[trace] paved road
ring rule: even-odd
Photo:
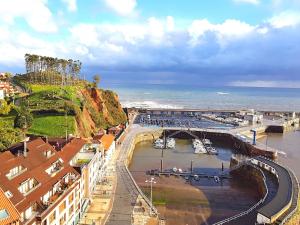
[[[106,224],[111,225],[126,225],[132,224],[132,214],[137,198],[140,194],[129,174],[126,168],[126,162],[129,149],[133,139],[138,133],[148,131],[154,129],[147,128],[143,128],[137,125],[133,125],[129,127],[129,131],[126,135],[125,139],[121,146],[121,150],[119,156],[117,160],[116,170],[117,174],[117,184],[113,206],[111,213]]]

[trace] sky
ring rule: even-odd
[[[45,55],[54,57],[78,59],[84,62],[82,72],[88,79],[98,72],[106,81],[118,84],[179,84],[183,83],[207,86],[244,86],[267,87],[283,87],[300,88],[300,0],[25,0],[0,0],[0,71],[10,71],[16,73],[25,73],[24,58],[25,53]]]

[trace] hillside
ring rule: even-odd
[[[36,135],[42,135],[50,137],[65,137],[66,133],[78,136],[89,137],[95,133],[100,129],[105,129],[122,123],[126,123],[127,118],[120,104],[117,94],[109,90],[105,90],[93,88],[91,84],[85,81],[79,82],[75,85],[64,86],[58,85],[35,84],[28,82],[26,76],[22,75],[14,77],[14,83],[18,84],[26,93],[16,100],[17,105],[20,101],[25,102],[33,117],[33,123],[26,133]],[[0,116],[1,121],[5,121],[5,127],[11,129],[15,131],[19,134],[20,130],[13,128],[14,120],[16,112],[12,110],[9,115],[4,116]],[[21,135],[10,141],[15,142],[20,140]],[[1,139],[0,141],[0,149],[1,147]],[[4,146],[9,144],[5,143]],[[1,126],[0,131],[1,134]]]

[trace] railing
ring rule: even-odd
[[[268,188],[266,182],[266,178],[262,170],[259,168],[253,165],[251,165],[255,168],[260,171],[263,176],[263,179],[266,190],[266,193],[264,197],[258,202],[250,208],[247,210],[238,214],[223,220],[213,224],[214,225],[221,225],[237,219],[241,217],[250,213],[251,212],[261,204],[264,202],[269,193]]]
[[[24,168],[22,169],[15,174],[11,175],[6,175],[6,177],[10,180],[12,180],[14,178],[27,171],[27,168]]]
[[[125,169],[130,178],[134,185],[136,189],[151,209],[155,216],[158,216],[158,212],[156,208],[153,205],[148,198],[143,192],[135,181],[127,167],[128,163],[127,154],[126,155],[122,155],[123,160]],[[128,145],[128,147],[127,152],[130,148],[131,150],[134,146],[134,141],[137,134],[134,134],[134,137],[133,137]],[[140,134],[142,133],[144,132],[140,132]]]

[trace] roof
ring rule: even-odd
[[[261,208],[257,210],[257,212],[269,218],[273,217],[289,204],[289,203],[292,198],[292,190],[293,186],[292,179],[291,179],[289,171],[285,168],[274,162],[265,158],[261,157],[256,157],[254,158],[274,168],[276,171],[278,175],[278,189],[276,194],[274,198],[267,204]]]
[[[12,203],[6,196],[3,190],[0,187],[0,210],[6,209],[5,210],[8,215],[6,218],[2,219],[0,217],[0,225],[6,225],[14,222],[19,220],[20,219],[20,215],[17,210]]]
[[[65,176],[69,174],[79,175],[79,173],[71,166],[69,162],[82,147],[83,141],[76,139],[73,140],[60,151],[56,151],[51,145],[40,138],[27,142],[27,156],[21,155],[14,155],[11,151],[7,151],[1,154],[0,155],[0,165],[0,187],[5,191],[9,190],[13,195],[10,200],[15,206],[19,212],[23,212],[31,204],[35,202],[39,202],[41,197],[45,194],[58,182]],[[18,190],[19,185],[26,180],[32,178],[34,178],[39,184],[39,186],[31,192],[25,196]],[[51,177],[46,171],[51,165],[59,159],[63,159],[61,170]],[[17,166],[22,166],[25,170],[19,175],[9,179],[6,175],[11,169]],[[51,151],[52,155],[47,158],[44,153],[47,151]]]
[[[110,147],[114,141],[115,138],[116,137],[111,134],[106,134],[102,136],[100,140],[104,147],[104,151],[105,150],[107,151]]]

